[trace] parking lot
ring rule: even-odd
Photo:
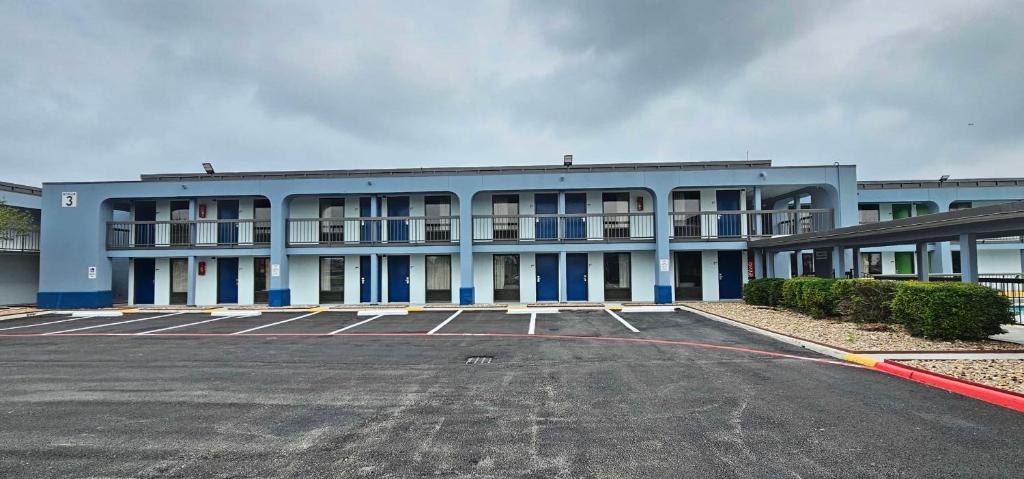
[[[1024,420],[1015,412],[850,365],[686,312],[610,312],[603,310],[567,310],[538,314],[475,310],[429,311],[399,315],[330,311],[273,312],[253,317],[216,316],[209,312],[171,313],[143,312],[100,318],[54,314],[0,322],[0,477],[407,477],[411,476],[482,477],[838,477],[951,476],[966,470],[979,477],[1013,476],[1024,464],[1017,451],[1024,438]]]

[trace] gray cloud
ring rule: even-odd
[[[858,163],[863,177],[1009,175],[1024,153],[1022,64],[1024,9],[1013,1],[947,2],[901,2],[896,8],[869,2],[722,2],[312,2],[0,2],[0,159],[4,180],[26,182],[134,178],[143,172],[194,171],[205,160],[224,170],[552,163],[569,151],[585,162],[738,159],[749,149],[753,158],[772,158],[779,164]]]

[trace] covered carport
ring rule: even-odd
[[[816,258],[828,255],[831,265],[830,272],[832,277],[846,277],[846,250],[852,250],[852,276],[861,277],[860,248],[897,245],[915,245],[918,279],[927,281],[929,276],[927,255],[929,242],[960,241],[961,282],[978,282],[977,243],[979,239],[1017,235],[1024,231],[1024,201],[1003,204],[834,229],[830,231],[807,233],[753,240],[747,245],[755,254],[755,276],[760,277],[776,277],[781,263],[775,260],[779,253],[814,249]]]

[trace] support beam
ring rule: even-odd
[[[655,257],[657,262],[655,266],[655,288],[654,295],[656,303],[661,304],[672,303],[672,298],[671,276],[668,267],[670,263],[669,243],[671,232],[671,228],[669,220],[669,206],[671,199],[671,190],[656,191],[652,191],[652,196],[654,201],[656,246],[655,251]]]
[[[854,247],[852,250],[852,260],[853,278],[861,278],[863,275],[863,263],[861,255],[861,249],[858,247]]]
[[[194,256],[188,256],[187,271],[188,278],[187,279],[187,294],[186,305],[194,306],[195,304],[197,266],[196,257]]]
[[[274,307],[287,306],[291,304],[289,281],[289,259],[287,253],[287,221],[289,214],[289,198],[271,198],[271,243],[270,247],[271,277],[271,284],[268,293],[268,305]]]
[[[371,283],[370,288],[370,303],[380,303],[381,293],[378,286],[380,285],[380,262],[378,254],[370,254],[370,272],[369,279]],[[372,196],[370,200],[370,217],[375,218],[379,216],[378,207],[379,197]],[[382,230],[387,228],[379,228]]]
[[[753,250],[755,270],[755,278],[760,279],[765,277],[765,255],[763,250],[757,249]]]
[[[917,276],[919,281],[929,281],[928,243],[916,243],[916,260]]]
[[[558,297],[560,302],[567,302],[566,251],[559,251],[558,281]],[[557,202],[557,212],[560,216],[565,214],[565,191],[559,191]],[[560,230],[563,226],[563,221],[558,221],[557,224],[559,238],[563,238],[564,232]]]
[[[832,253],[832,260],[833,278],[844,278],[846,274],[845,259],[845,248],[838,246],[834,246]]]
[[[459,201],[459,250],[460,272],[459,303],[463,305],[470,305],[475,303],[474,277],[473,232],[472,209],[473,193],[468,191],[462,191],[457,194]]]
[[[769,251],[766,254],[767,277],[772,278],[776,278],[775,263],[776,258],[778,255],[778,253]]]
[[[976,283],[978,279],[977,246],[977,236],[974,234],[960,234],[960,248],[961,276],[961,281],[966,282]]]

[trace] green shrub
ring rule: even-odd
[[[764,278],[751,280],[743,286],[743,298],[746,304],[768,306],[778,306],[782,299],[782,290],[785,279],[777,278]]]
[[[794,278],[784,280],[783,288],[782,305],[794,309],[802,309],[802,289],[804,284],[815,279],[816,278]]]
[[[819,319],[836,315],[836,297],[833,293],[833,287],[837,280],[833,279],[828,279],[814,278],[803,285],[801,289],[802,297],[800,310],[806,314]]]
[[[982,285],[966,283],[938,283],[908,281],[899,283],[892,304],[892,317],[903,324],[911,335],[934,339],[982,339],[1002,332],[1000,325],[1012,322],[1009,299],[1000,292]]]
[[[896,292],[896,282],[870,279],[839,279],[833,286],[833,292],[836,302],[835,312],[841,316],[847,321],[870,323],[879,323],[892,322],[891,305]]]

